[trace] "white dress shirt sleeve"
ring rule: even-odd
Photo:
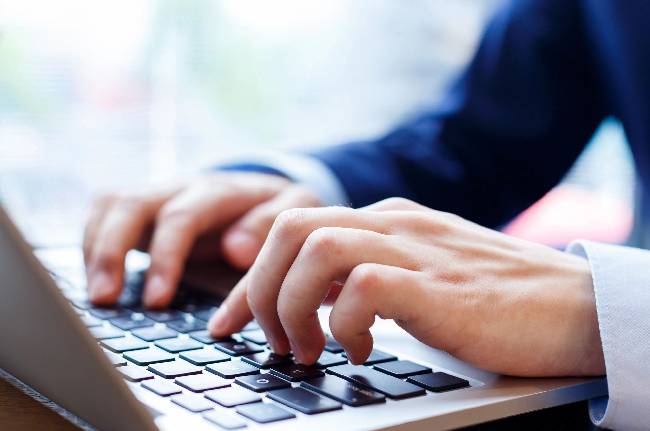
[[[618,430],[647,430],[650,426],[650,251],[634,248],[602,244],[585,241],[579,241],[570,245],[567,251],[588,259],[592,273],[599,327],[604,355],[608,385],[608,396],[590,401],[590,413],[592,421],[598,426]]]
[[[243,156],[234,160],[228,160],[227,162],[235,165],[239,162],[249,165],[257,165],[269,167],[281,172],[293,181],[300,184],[313,191],[320,199],[323,206],[348,205],[349,200],[345,190],[336,176],[330,168],[316,158],[307,155],[291,153],[280,153],[274,152]]]

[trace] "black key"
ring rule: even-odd
[[[265,345],[267,342],[266,336],[262,330],[256,330],[252,331],[248,331],[241,334],[241,337],[245,340],[261,345]]]
[[[252,321],[248,323],[240,332],[244,332],[253,330],[257,330],[261,328],[260,327],[259,325],[256,321]]]
[[[123,316],[129,315],[132,313],[128,310],[123,308],[90,308],[88,311],[93,315],[98,318],[106,320],[107,319],[111,319]]]
[[[264,349],[261,347],[247,342],[227,341],[223,342],[218,342],[214,344],[215,348],[223,352],[233,356],[238,356],[262,352]]]
[[[185,316],[183,313],[177,310],[150,310],[148,311],[144,311],[144,314],[149,318],[155,321],[164,323],[172,320],[181,319]]]
[[[268,423],[283,420],[294,418],[297,416],[273,404],[267,403],[256,403],[254,404],[249,404],[237,407],[237,412],[242,415],[258,423]]]
[[[211,409],[214,407],[213,403],[201,396],[193,394],[181,394],[183,395],[178,395],[171,398],[171,401],[180,406],[194,413],[206,411]]]
[[[302,364],[290,363],[287,364],[272,366],[270,370],[271,373],[284,379],[294,382],[312,378],[320,377],[324,375],[322,371],[313,366],[307,366]]]
[[[186,333],[194,331],[202,330],[206,330],[206,322],[200,320],[192,319],[179,319],[177,320],[173,320],[166,323],[167,326],[172,329],[179,332]]]
[[[467,380],[442,372],[431,373],[413,376],[408,378],[407,381],[415,384],[433,392],[441,392],[463,388],[469,386],[469,382]]]
[[[329,375],[308,380],[302,382],[300,386],[321,394],[334,399],[347,405],[355,407],[371,404],[385,402],[385,396],[358,384],[347,381],[335,376]]]
[[[362,365],[355,365],[347,364],[333,367],[327,369],[327,373],[336,375],[345,379],[359,384],[380,392],[393,399],[400,399],[423,395],[427,392],[412,384],[380,372]]]
[[[273,375],[269,374],[256,375],[242,376],[235,379],[235,383],[247,388],[256,392],[260,392],[284,388],[291,386],[289,382]]]
[[[210,334],[208,330],[200,330],[202,331],[190,332],[190,337],[202,343],[207,344],[213,344],[218,341],[234,341],[229,337],[218,339],[213,338]]]
[[[245,421],[239,416],[225,409],[222,410],[210,411],[202,415],[207,420],[226,430],[232,430],[244,428],[247,426]]]
[[[377,350],[373,349],[363,365],[370,365],[397,360],[397,357],[393,355]],[[342,355],[347,358],[347,354],[343,351]]]
[[[136,364],[141,366],[164,362],[170,361],[174,361],[174,356],[160,349],[156,348],[150,348],[148,349],[131,351],[131,352],[124,353],[124,357],[130,361]]]
[[[123,316],[112,319],[110,319],[110,323],[119,328],[125,330],[132,330],[134,329],[152,326],[154,325],[154,321],[145,317],[145,316],[139,313],[135,313],[130,316]]]
[[[152,372],[164,378],[170,379],[188,375],[197,374],[201,373],[201,368],[182,360],[177,360],[169,362],[165,362],[149,365],[147,369]]]
[[[181,337],[157,341],[153,344],[171,353],[177,353],[190,350],[202,349],[204,345],[199,342],[189,338],[182,338]]]
[[[92,316],[87,316],[85,315],[80,317],[85,326],[90,328],[91,327],[103,326],[103,321]]]
[[[431,372],[431,368],[406,360],[397,360],[376,365],[372,368],[398,378],[404,378],[415,375],[429,373]]]
[[[345,364],[348,362],[346,358],[342,357],[341,355],[335,354],[325,351],[321,353],[321,354],[318,360],[314,365],[318,368],[327,368],[333,366]]]
[[[230,361],[231,357],[225,353],[209,348],[205,348],[201,350],[194,350],[186,352],[180,354],[180,357],[195,365],[202,366],[213,363],[225,361]]]
[[[282,404],[306,414],[316,414],[341,409],[342,407],[341,403],[321,396],[300,387],[275,390],[267,393],[267,397]]]
[[[211,374],[197,374],[176,378],[175,383],[193,392],[202,392],[207,390],[223,388],[231,385],[230,381]]]
[[[177,332],[165,327],[148,327],[134,330],[131,333],[135,336],[149,342],[163,339],[174,338],[179,334]]]
[[[148,380],[141,383],[141,386],[161,396],[168,396],[182,393],[181,388],[170,381],[162,379],[156,379],[152,380]]]
[[[270,368],[271,366],[291,363],[292,359],[291,355],[277,355],[269,351],[264,351],[264,352],[245,355],[241,357],[242,361],[249,363],[260,368],[265,369]]]
[[[256,393],[237,386],[233,386],[228,388],[213,390],[204,393],[205,397],[225,407],[230,407],[262,401],[261,396]]]
[[[175,304],[172,307],[183,312],[192,314],[196,313],[200,311],[208,310],[212,308],[210,305],[196,303],[197,298],[193,298],[189,300],[189,301],[179,305]]]
[[[327,339],[326,344],[324,348],[325,350],[331,353],[340,353],[344,351],[344,350],[340,344],[334,339],[327,335]]]
[[[102,340],[114,338],[124,337],[125,333],[117,328],[111,327],[103,326],[101,327],[97,327],[89,328],[90,332],[96,340]]]
[[[126,360],[120,355],[117,354],[109,351],[108,350],[104,350],[104,352],[107,356],[111,362],[113,366],[118,367],[126,366],[127,364]]]
[[[145,349],[149,347],[147,343],[139,339],[132,337],[123,337],[121,338],[108,339],[100,341],[100,345],[116,353],[123,353],[123,352],[136,350]]]
[[[217,310],[217,307],[212,307],[210,308],[198,311],[192,313],[195,318],[203,321],[208,322],[213,313]]]
[[[206,366],[206,370],[216,374],[224,378],[234,378],[248,375],[259,374],[259,369],[253,366],[234,359],[233,361],[221,362]]]
[[[126,380],[133,382],[139,382],[144,380],[153,379],[154,375],[145,369],[138,366],[132,365],[128,365],[123,367],[118,368],[118,370]]]

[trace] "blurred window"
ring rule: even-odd
[[[264,0],[130,1],[94,2],[71,0],[49,2],[0,0],[0,195],[30,239],[37,244],[78,243],[90,195],[101,190],[144,184],[185,176],[244,150],[306,148],[373,136],[438,99],[451,78],[472,53],[483,26],[498,0],[382,0],[346,1]],[[574,175],[579,185],[625,200],[629,173],[629,158],[619,135],[613,134],[600,152]],[[596,166],[613,155],[616,183],[593,181]],[[526,236],[527,229],[515,226],[514,232]]]

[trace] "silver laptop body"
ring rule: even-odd
[[[220,428],[204,418],[202,413],[192,413],[164,397],[144,388],[140,383],[125,381],[115,369],[61,291],[50,274],[23,239],[5,212],[0,206],[0,338],[0,369],[98,430],[215,430]],[[537,379],[504,377],[483,371],[415,341],[390,321],[379,320],[372,329],[377,348],[394,355],[467,380],[471,387],[439,393],[427,391],[426,395],[400,400],[387,399],[384,403],[355,407],[343,405],[342,409],[319,414],[307,415],[264,397],[263,402],[274,404],[293,414],[295,418],[260,425],[235,413],[235,409],[213,405],[216,412],[235,416],[245,421],[249,430],[371,430],[380,429],[425,430],[456,428],[605,395],[607,390],[605,378],[577,378]],[[44,261],[49,266],[81,267],[80,259],[49,251]],[[328,309],[324,309],[321,317],[325,320]]]

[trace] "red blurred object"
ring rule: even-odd
[[[532,206],[521,214],[504,229],[505,233],[524,239],[560,248],[564,247],[574,240],[579,239],[586,239],[609,243],[621,243],[626,240],[632,228],[633,222],[633,210],[628,203],[621,199],[593,192],[578,186],[568,185],[563,185],[555,188]]]

